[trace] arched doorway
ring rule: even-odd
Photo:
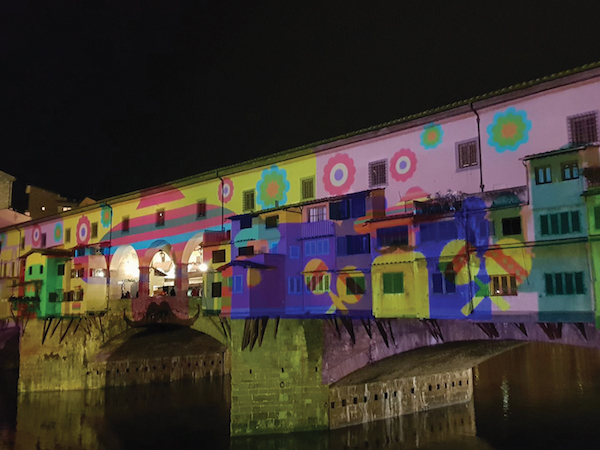
[[[119,246],[115,252],[110,263],[110,287],[109,298],[112,300],[131,297],[137,297],[139,292],[139,279],[140,275],[138,255],[133,247],[129,245]]]
[[[149,280],[150,292],[150,296],[171,295],[175,295],[176,264],[175,263],[168,252],[163,249],[161,249],[155,253],[150,262]]]

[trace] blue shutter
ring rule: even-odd
[[[355,197],[351,199],[351,218],[358,218],[362,217],[366,215],[366,203],[364,197]]]
[[[341,237],[337,237],[337,255],[340,256],[345,256],[349,253],[346,252],[348,251],[347,246],[347,240],[345,236]]]
[[[307,256],[314,256],[316,253],[316,246],[314,241],[305,241],[304,246],[304,254]]]
[[[573,211],[571,212],[572,230],[574,232],[580,232],[580,227],[579,212],[577,211]]]
[[[233,278],[233,293],[237,294],[242,293],[243,293],[243,276],[241,275],[234,275]]]

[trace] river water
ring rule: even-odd
[[[469,403],[333,431],[230,439],[228,435],[230,386],[228,378],[80,392],[16,394],[16,371],[0,371],[0,449],[96,449],[100,450],[141,449],[285,449],[376,449],[383,448],[464,449],[567,448],[600,448],[600,351],[549,344],[528,344],[493,358],[474,368],[474,399]]]

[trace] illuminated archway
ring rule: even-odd
[[[110,277],[109,298],[112,300],[130,296],[133,298],[137,296],[139,291],[139,281],[140,275],[138,255],[133,247],[128,244],[118,247],[111,259],[110,268]]]

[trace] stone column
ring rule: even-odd
[[[178,263],[176,266],[176,271],[175,288],[178,295],[186,296],[189,284],[188,271],[187,272],[188,263]]]
[[[139,297],[146,297],[150,295],[150,288],[149,284],[150,280],[150,268],[147,266],[140,266],[139,269],[140,273],[139,278]]]

